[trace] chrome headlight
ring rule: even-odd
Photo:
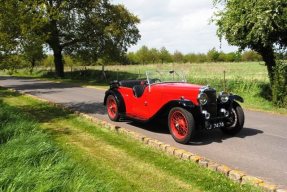
[[[221,92],[219,96],[221,102],[224,103],[228,102],[229,98],[229,94],[226,92]]]
[[[201,105],[206,105],[208,101],[208,98],[206,94],[204,93],[200,93],[198,97],[198,100]]]

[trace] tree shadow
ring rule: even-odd
[[[26,83],[21,85],[16,84],[14,85],[6,86],[4,87],[10,88],[21,91],[29,90],[42,89],[61,89],[70,88],[81,87],[78,85],[67,83],[58,83],[48,82],[44,82],[37,80],[22,80],[22,82],[25,81]],[[29,83],[28,85],[27,83],[28,81]]]
[[[105,115],[107,114],[106,109],[106,108],[103,103],[103,102],[70,102],[68,103],[67,103],[62,104],[72,110],[76,110],[85,113],[98,114]]]
[[[5,104],[15,111],[28,115],[30,119],[34,119],[37,122],[44,123],[48,123],[54,120],[55,119],[65,119],[69,118],[72,113],[68,111],[61,109],[55,107],[46,103],[41,103],[27,102],[26,104],[20,103],[21,104],[14,103],[17,105],[14,105],[6,103]],[[8,90],[4,88],[0,88],[0,96],[2,99],[9,98],[13,97],[13,98],[17,97],[22,96],[20,93],[8,91]]]
[[[105,78],[101,70],[91,69],[85,69],[83,70],[76,70],[71,72],[67,71],[65,73],[65,79],[77,80],[82,81],[86,81],[92,83],[107,83],[114,80],[119,80],[136,79],[144,77],[142,75],[121,71],[108,71],[110,70],[105,71]],[[49,78],[57,78],[55,73],[53,72],[48,72],[44,74],[43,73],[42,77]]]

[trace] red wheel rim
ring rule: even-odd
[[[116,117],[117,113],[117,104],[114,98],[112,97],[110,97],[107,102],[107,109],[109,116],[113,119]]]
[[[175,137],[179,139],[183,139],[187,136],[188,132],[188,123],[185,117],[181,111],[178,110],[174,110],[176,111],[173,111],[170,117],[170,125],[172,132]]]

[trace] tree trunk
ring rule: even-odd
[[[102,64],[102,79],[106,81],[107,82],[108,81],[106,76],[105,69],[105,64]]]
[[[35,61],[34,57],[31,61],[31,65],[30,74],[32,74],[36,63],[36,59]]]
[[[64,78],[64,64],[63,60],[62,51],[61,49],[55,50],[54,48],[53,53],[54,51],[54,57],[55,71],[57,76],[61,78]]]
[[[259,52],[262,57],[263,61],[264,61],[266,66],[267,66],[268,75],[270,80],[271,85],[273,84],[274,76],[274,69],[276,66],[276,62],[274,52],[272,48],[270,47],[262,49]]]
[[[51,30],[51,34],[47,42],[50,46],[52,49],[54,54],[54,58],[55,70],[57,76],[61,78],[64,78],[64,65],[62,53],[63,47],[62,47],[60,42],[59,31],[57,27],[57,21],[55,20],[51,20],[50,23]]]

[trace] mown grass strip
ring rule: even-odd
[[[25,119],[30,122],[34,122],[34,130],[45,135],[48,144],[56,141],[59,152],[57,154],[66,153],[71,159],[65,163],[70,166],[69,161],[74,162],[74,167],[70,169],[74,171],[78,169],[90,171],[84,173],[80,172],[79,175],[88,174],[87,185],[94,182],[89,178],[94,178],[97,183],[101,184],[100,190],[108,189],[112,191],[221,191],[259,191],[259,189],[246,185],[240,185],[217,173],[203,168],[192,162],[182,161],[146,146],[126,136],[111,132],[80,117],[63,110],[39,101],[4,90],[0,90],[0,95],[3,99],[4,105],[24,115]],[[40,175],[46,172],[40,169],[38,173]],[[7,181],[7,186],[11,186],[14,183]],[[25,147],[21,150],[26,151],[30,149]],[[66,184],[68,187],[70,184],[67,179]],[[80,186],[84,187],[85,182]],[[72,184],[79,180],[76,179]],[[56,170],[61,172],[60,168]],[[7,170],[13,169],[8,167]],[[51,179],[55,178],[51,175]],[[59,179],[55,176],[58,181]]]
[[[2,102],[0,104],[0,187],[0,191],[96,191],[110,191],[109,183],[103,182],[101,178],[96,178],[92,172],[87,167],[83,166],[76,161],[67,153],[60,148],[55,143],[49,134],[43,132],[36,120],[17,108]]]

